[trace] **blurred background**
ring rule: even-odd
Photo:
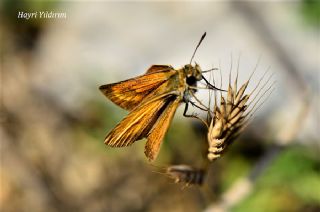
[[[1,128],[0,211],[320,211],[319,81],[320,59],[320,5],[319,1],[245,2],[228,1],[206,2],[144,2],[28,1],[3,0],[0,5],[1,59]],[[156,167],[165,167],[171,164],[188,164],[200,168],[205,160],[206,130],[198,121],[182,117],[183,105],[179,108],[168,132],[157,160],[152,166],[144,156],[144,139],[127,148],[111,148],[104,145],[104,136],[128,113],[105,98],[98,89],[100,85],[119,81],[145,73],[146,69],[153,64],[169,64],[176,68],[188,63],[195,47],[201,36],[206,30],[207,34],[194,59],[204,70],[219,66],[222,73],[222,87],[226,87],[231,63],[235,68],[237,59],[240,55],[239,79],[241,84],[248,78],[260,57],[258,68],[250,83],[253,87],[269,66],[276,82],[275,90],[255,115],[255,119],[220,159],[211,164],[203,186],[192,186],[183,189],[183,185],[174,183],[164,175],[154,171]],[[18,11],[30,12],[49,11],[66,13],[66,19],[17,19]],[[199,92],[200,99],[206,102],[206,97]]]

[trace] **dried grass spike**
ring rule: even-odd
[[[251,93],[245,94],[246,90],[251,79],[257,68],[259,61],[255,67],[248,80],[237,90],[238,78],[239,61],[238,60],[237,75],[232,86],[231,77],[229,74],[229,81],[228,92],[226,98],[221,92],[220,99],[220,104],[215,103],[213,113],[214,117],[207,117],[209,121],[207,125],[209,126],[208,131],[207,137],[209,146],[208,151],[207,158],[212,161],[220,157],[224,153],[226,149],[247,125],[250,118],[253,114],[265,101],[263,101],[259,106],[258,104],[264,95],[268,93],[272,92],[273,83],[269,88],[265,89],[266,86],[270,81],[272,75],[268,77],[267,82],[263,84],[250,102],[251,95],[255,92],[260,85],[267,73],[264,73]],[[262,94],[258,99],[257,96],[262,92]],[[252,103],[254,103],[252,107],[250,107]],[[265,90],[264,92],[261,90]]]
[[[168,176],[173,179],[175,183],[183,183],[187,186],[192,185],[202,185],[203,181],[204,181],[205,173],[203,169],[200,169],[192,167],[188,165],[172,165],[167,168],[166,171],[167,176]]]

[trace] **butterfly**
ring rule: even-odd
[[[191,58],[190,63],[185,65],[179,69],[175,69],[169,65],[152,65],[143,75],[115,83],[103,85],[99,87],[100,91],[109,99],[114,103],[124,109],[129,111],[129,114],[109,132],[104,141],[106,145],[114,147],[124,147],[132,144],[136,141],[147,137],[144,153],[151,162],[157,157],[163,140],[178,107],[181,103],[185,102],[184,116],[189,117],[195,117],[197,116],[187,114],[188,106],[190,102],[193,106],[198,106],[190,100],[194,95],[197,89],[197,82],[204,79],[210,89],[215,89],[220,90],[209,83],[202,74],[203,72],[198,64],[191,65],[192,60],[206,33],[204,33],[201,38]]]

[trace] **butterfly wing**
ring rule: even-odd
[[[176,96],[175,99],[170,101],[163,112],[161,114],[157,121],[149,133],[147,142],[145,146],[145,154],[151,162],[153,160],[157,157],[162,143],[162,141],[165,135],[174,116],[176,110],[178,106],[181,101],[180,97]]]
[[[106,97],[119,106],[127,110],[131,110],[140,104],[150,93],[156,89],[162,84],[168,80],[172,75],[176,74],[176,69],[175,71],[171,66],[170,70],[169,68],[164,70],[160,69],[158,72],[150,73],[134,78],[123,81],[116,83],[104,85],[100,86],[99,88]]]
[[[136,141],[146,137],[153,126],[157,121],[159,117],[166,109],[173,99],[177,98],[175,94],[163,94],[152,99],[139,106],[134,109],[106,136],[105,140],[105,144],[115,147],[122,147],[130,145]]]

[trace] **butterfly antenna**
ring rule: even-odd
[[[206,35],[206,31],[202,36],[194,51],[190,61],[190,65],[192,61],[198,48],[205,37]]]
[[[227,91],[219,88],[218,88],[210,83],[202,74],[202,78],[206,83],[210,90],[211,89],[222,91],[226,91],[225,92]]]

